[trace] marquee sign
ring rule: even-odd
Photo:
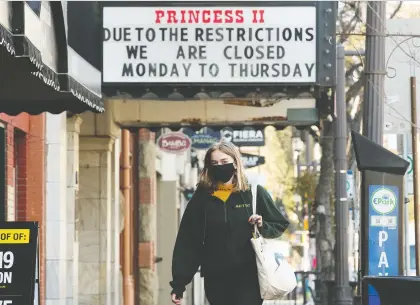
[[[0,304],[11,305],[34,304],[35,286],[36,260],[38,231],[37,223],[33,222],[7,222],[0,225]]]
[[[104,82],[172,83],[189,83],[193,80],[208,83],[250,83],[254,82],[275,83],[316,83],[316,7],[267,7],[263,6],[253,7],[235,6],[231,7],[134,7],[104,8]]]
[[[303,85],[332,87],[335,83],[335,46],[329,42],[327,38],[335,39],[335,7],[333,1],[271,2],[241,1],[231,2],[210,2],[206,1],[180,2],[146,1],[126,4],[110,3],[103,6],[103,83],[110,85],[135,84],[144,88],[158,87],[165,91],[163,85],[171,85],[177,87],[185,85],[194,86],[206,85],[237,86],[241,84],[275,86],[281,85],[288,86]]]

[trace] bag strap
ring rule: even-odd
[[[252,213],[255,214],[256,214],[257,197],[257,185],[256,183],[252,183],[251,185],[252,199]]]
[[[256,214],[257,206],[257,183],[253,183],[251,184],[252,200],[252,211],[253,215]],[[254,232],[256,238],[257,236],[258,238],[259,234],[258,228],[256,223],[254,226]]]

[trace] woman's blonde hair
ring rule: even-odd
[[[217,187],[217,182],[211,175],[211,171],[208,171],[212,165],[211,160],[212,153],[215,151],[219,151],[225,154],[230,156],[233,160],[236,167],[233,180],[233,186],[236,191],[245,191],[249,189],[248,181],[245,175],[244,168],[240,152],[236,146],[230,142],[223,140],[221,140],[210,147],[206,153],[204,160],[204,167],[201,173],[199,180],[199,185],[211,190],[215,190]]]

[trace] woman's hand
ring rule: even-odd
[[[251,215],[248,221],[251,225],[253,225],[257,224],[258,227],[262,227],[263,223],[263,220],[261,215],[253,214],[255,215]]]
[[[171,297],[172,303],[178,305],[182,304],[181,303],[181,299],[182,301],[181,297],[179,300],[176,295],[177,294],[172,294]]]

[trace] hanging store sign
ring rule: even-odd
[[[224,127],[220,132],[223,139],[227,141],[231,142],[237,146],[241,147],[248,146],[264,146],[265,144],[264,129],[262,128],[245,127],[240,129],[236,128]]]
[[[168,133],[162,134],[157,140],[157,144],[159,148],[163,151],[170,153],[180,154],[188,150],[191,146],[191,142],[190,138],[181,132],[170,132]]]
[[[242,153],[241,155],[243,164],[245,168],[250,168],[265,164],[265,157],[257,155]]]
[[[0,225],[0,304],[16,305],[25,304],[34,304],[35,286],[35,281],[37,249],[38,227],[37,223],[33,222],[8,222]]]
[[[196,132],[188,128],[184,129],[183,128],[183,133],[187,135],[191,140],[191,147],[197,149],[207,149],[212,145],[220,140],[220,132],[213,131],[213,130],[207,127],[205,127],[200,130]]]
[[[317,8],[315,4],[304,6],[257,6],[238,2],[236,5],[222,6],[183,6],[103,7],[103,18],[104,38],[103,45],[103,82],[110,83],[219,83],[225,84],[250,83],[292,84],[317,83]]]

